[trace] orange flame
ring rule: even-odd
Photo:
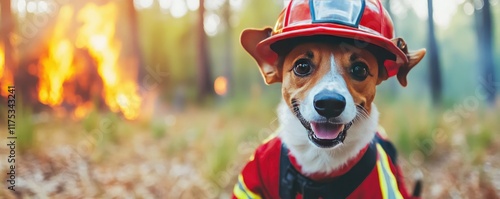
[[[39,75],[39,85],[38,96],[41,103],[54,107],[62,104],[62,102],[76,106],[73,113],[73,117],[80,118],[87,114],[92,108],[91,103],[83,101],[81,96],[72,96],[72,92],[76,92],[74,86],[66,85],[75,83],[75,81],[84,82],[88,82],[88,80],[82,80],[78,72],[83,70],[79,64],[74,49],[78,48],[87,50],[91,58],[95,61],[97,68],[97,72],[102,80],[103,88],[99,91],[107,106],[114,112],[120,112],[128,119],[134,119],[138,117],[142,99],[138,94],[139,87],[136,82],[137,68],[129,68],[130,64],[122,64],[120,60],[121,52],[121,43],[116,37],[116,27],[118,16],[118,8],[116,4],[110,3],[100,6],[93,3],[88,3],[74,15],[75,11],[71,6],[63,6],[60,10],[55,27],[54,32],[49,40],[49,46],[46,57],[41,59],[41,65]],[[77,22],[83,24],[76,30],[76,40],[71,39],[67,33],[75,15]],[[86,85],[90,88],[94,85]],[[75,45],[71,44],[73,40]]]
[[[66,28],[70,25],[72,16],[74,11],[70,6],[63,6],[60,10],[55,27],[55,29],[49,41],[48,56],[41,59],[41,65],[39,77],[39,89],[38,96],[41,103],[52,106],[59,105],[62,103],[63,99],[63,90],[64,92],[63,83],[70,79],[74,71],[73,63],[73,47],[70,41],[65,37],[66,33]]]
[[[0,44],[0,84],[1,88],[5,88],[8,86],[12,86],[13,84],[13,77],[11,71],[10,72],[9,67],[6,66],[5,47],[3,43],[1,41]],[[1,89],[0,91],[0,95],[5,97],[9,95],[10,94],[7,89]]]
[[[5,63],[5,55],[4,44],[0,42],[0,79],[2,79],[4,73]]]
[[[134,71],[127,70],[119,65],[119,57],[121,49],[121,43],[115,37],[117,17],[117,6],[111,3],[103,6],[98,6],[94,4],[87,4],[80,12],[77,17],[79,21],[83,22],[84,24],[79,31],[76,42],[77,47],[88,48],[91,55],[97,62],[98,66],[98,72],[102,79],[104,86],[103,95],[105,102],[113,112],[122,112],[125,117],[129,119],[133,119],[137,117],[139,113],[141,98],[138,94],[138,87],[135,80],[135,75]]]

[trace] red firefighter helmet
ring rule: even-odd
[[[256,49],[259,56],[266,62],[270,64],[275,64],[278,58],[278,54],[271,49],[271,45],[279,41],[298,37],[322,35],[332,36],[352,39],[365,42],[382,48],[394,55],[386,60],[382,60],[385,66],[388,77],[395,75],[402,64],[408,63],[408,59],[404,52],[399,49],[391,40],[394,36],[393,22],[379,0],[291,0],[287,7],[282,11],[272,32],[271,36],[257,44]]]

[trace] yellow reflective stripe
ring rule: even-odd
[[[383,169],[381,163],[381,161],[379,160],[378,159],[376,163],[379,179],[379,184],[381,189],[382,197],[384,199],[388,199],[387,186],[385,185],[387,185]],[[380,156],[379,158],[380,160]]]
[[[395,197],[397,199],[403,199],[403,198],[399,190],[397,183],[397,181],[390,167],[389,160],[388,162],[388,157],[384,150],[379,143],[378,145],[377,143],[377,151],[379,152],[380,156],[379,161],[377,161],[377,164],[381,163],[382,167],[382,168],[388,176],[389,180],[388,178],[387,180],[383,172],[382,174],[385,181],[384,186],[387,191],[389,190],[386,188],[392,189],[392,193],[389,194],[393,197],[389,198]],[[391,187],[385,187],[386,183]],[[380,170],[379,173],[380,175]]]
[[[243,176],[240,174],[238,177],[238,181],[233,190],[234,195],[239,199],[262,199],[259,195],[249,190],[244,182]]]
[[[247,197],[247,196],[243,190],[241,190],[239,186],[240,186],[240,183],[236,183],[236,184],[233,189],[233,194],[234,194],[236,198],[241,199],[246,199]]]

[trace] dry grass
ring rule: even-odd
[[[212,108],[188,108],[181,112],[174,112],[162,107],[155,117],[138,121],[126,121],[113,114],[93,113],[81,121],[55,117],[49,120],[36,118],[46,118],[46,115],[35,115],[33,141],[18,158],[17,192],[13,193],[1,186],[0,193],[1,198],[203,198],[228,198],[236,176],[250,155],[260,142],[277,127],[274,110],[274,103],[256,99],[232,101],[225,105],[221,103]],[[465,119],[460,120],[459,126],[451,126],[440,113],[427,106],[416,108],[395,109],[390,107],[405,107],[405,101],[400,104],[381,104],[378,109],[382,112],[381,120],[400,152],[400,161],[407,176],[408,186],[414,183],[413,173],[420,170],[424,175],[424,198],[494,198],[500,196],[500,157],[494,154],[500,149],[500,139],[496,136],[500,127],[498,121],[500,110],[484,111],[475,110]],[[0,156],[5,157],[7,152],[6,145],[0,145]],[[6,172],[5,161],[0,161],[0,172]],[[434,133],[437,128],[440,133]]]

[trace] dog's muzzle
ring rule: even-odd
[[[295,115],[307,131],[309,140],[317,146],[321,148],[332,148],[338,145],[343,143],[346,137],[348,129],[352,126],[352,121],[346,124],[335,124],[327,122],[324,123],[314,124],[322,127],[316,127],[316,129],[323,127],[324,128],[343,128],[338,134],[335,138],[329,139],[323,139],[318,137],[313,130],[311,123],[304,118],[300,112],[298,100],[292,99],[293,111]]]

